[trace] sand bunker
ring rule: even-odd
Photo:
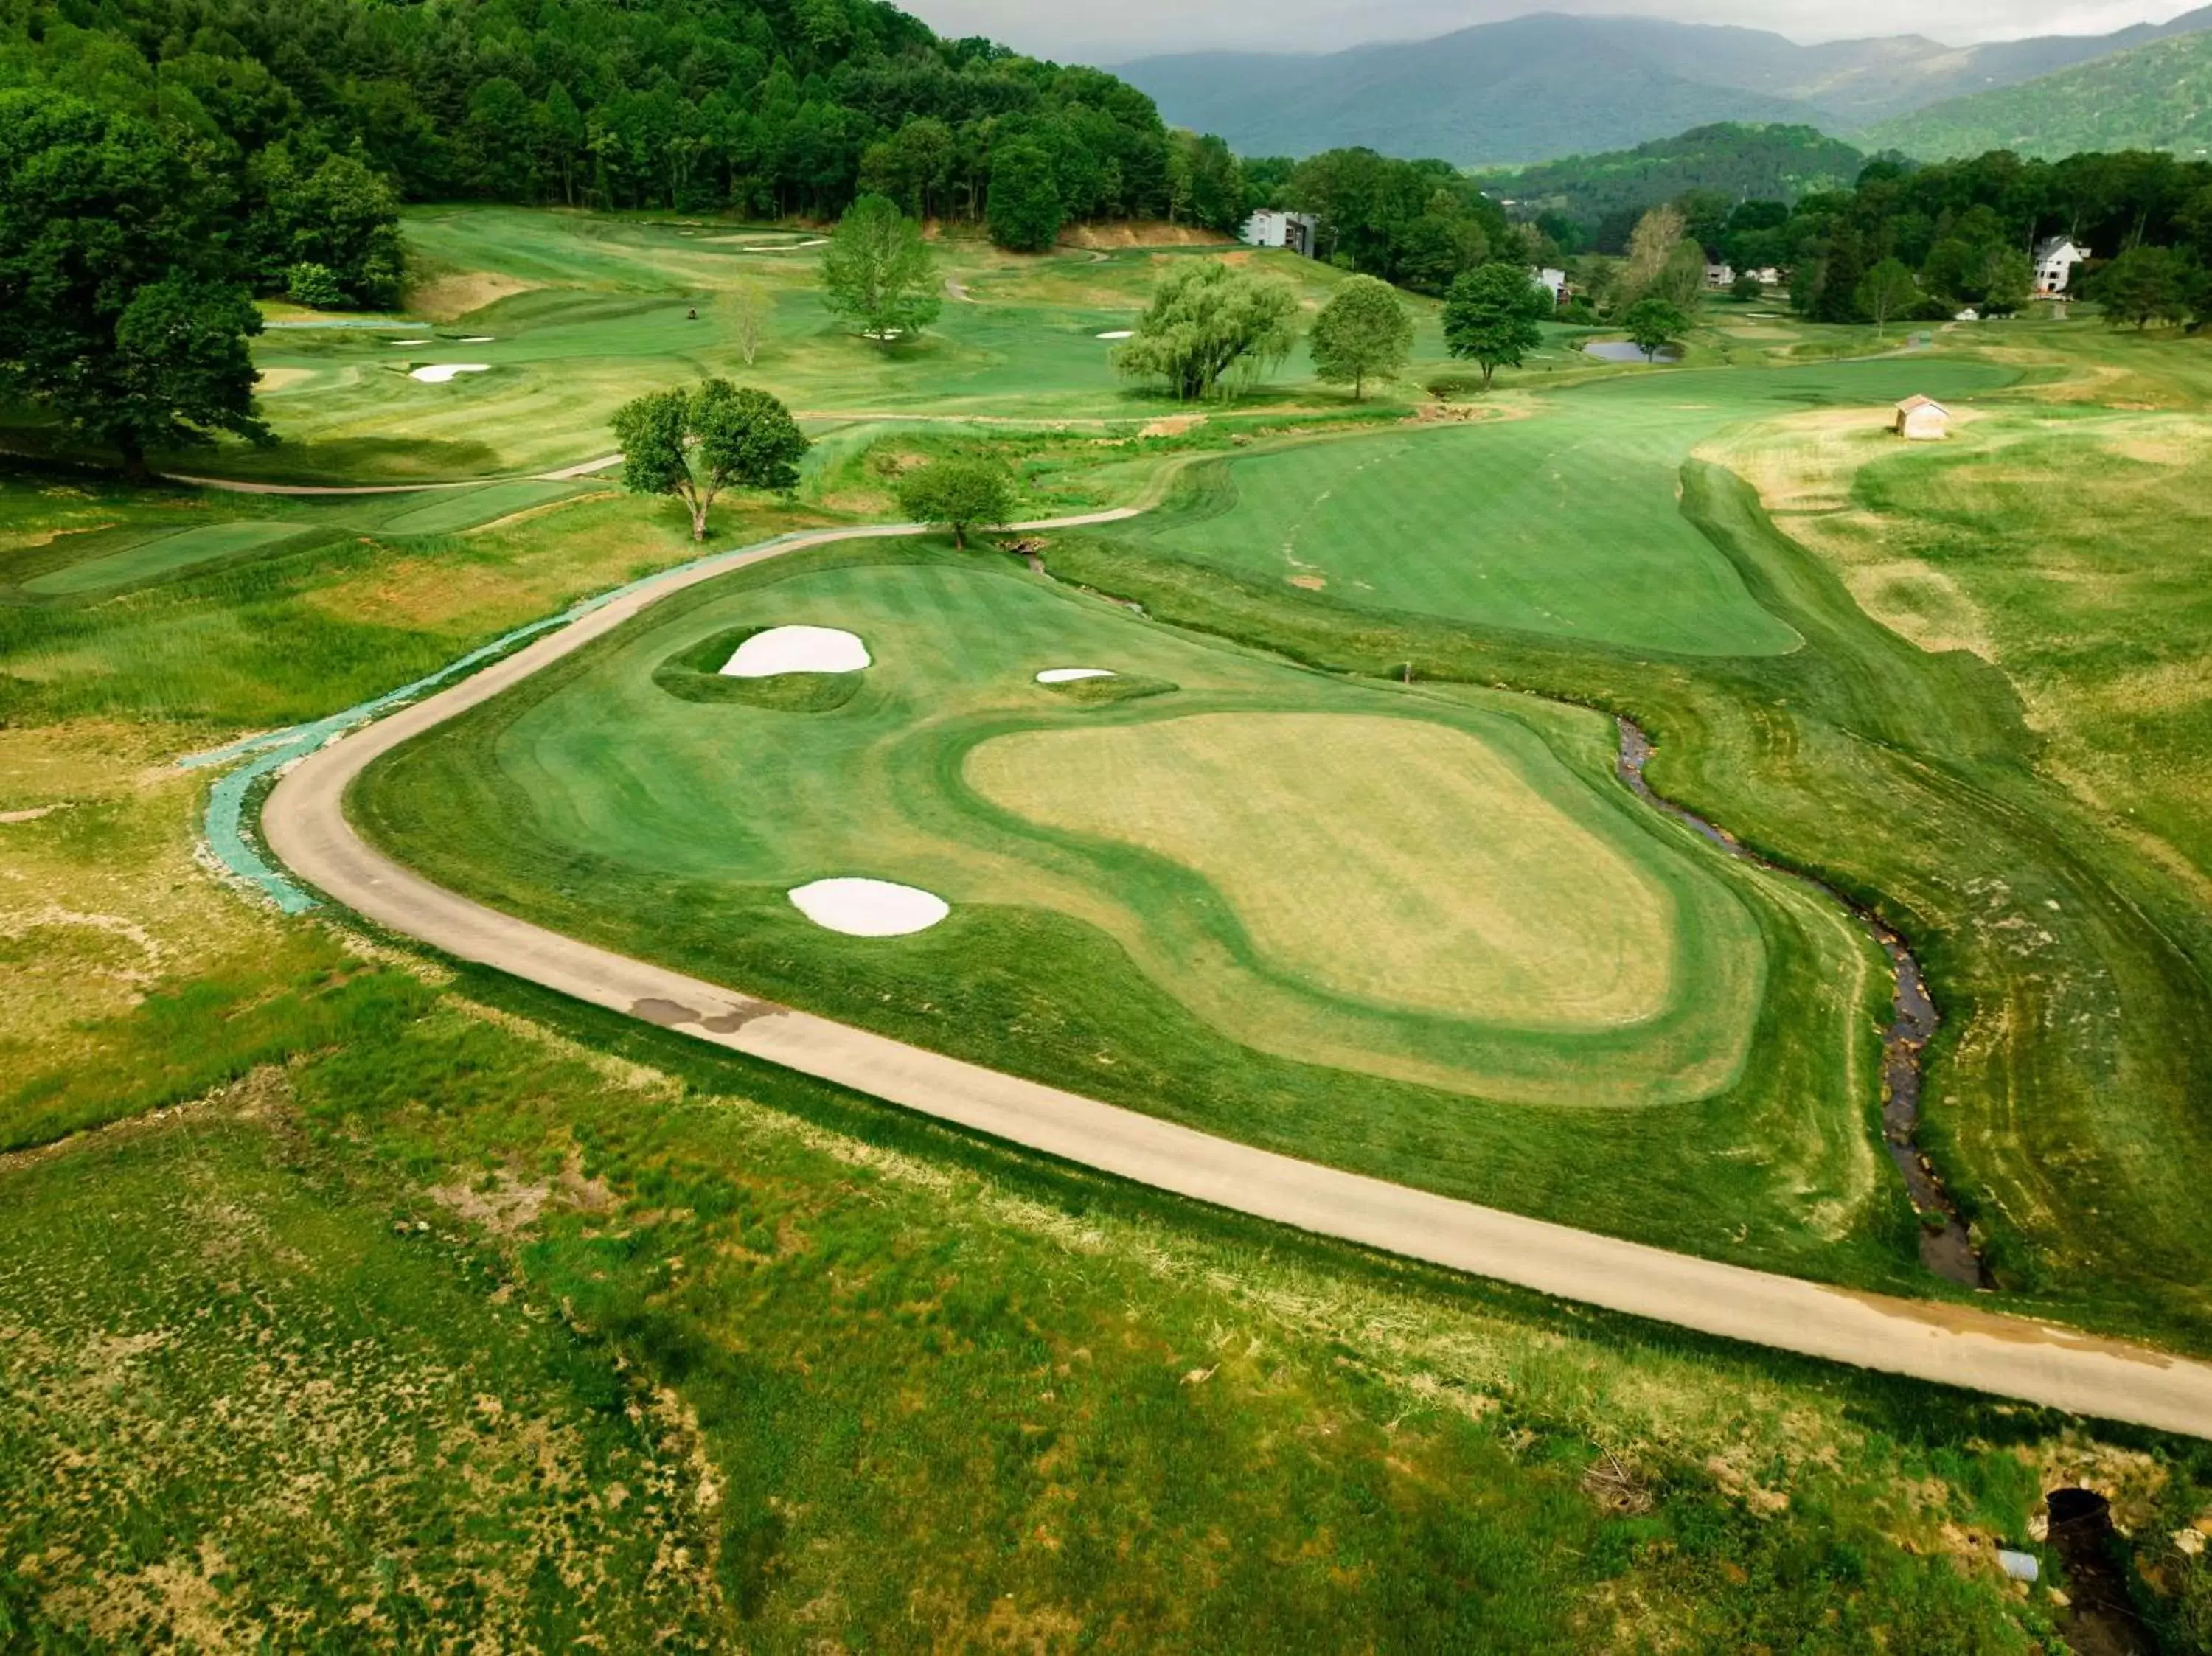
[[[1127,340],[1133,337],[1133,331],[1121,330],[1099,333],[1097,337],[1102,340],[1111,341]]]
[[[496,337],[490,336],[462,337],[458,342],[466,343],[495,343]]]
[[[785,626],[769,629],[745,639],[720,671],[720,676],[744,678],[766,677],[791,673],[845,673],[863,670],[872,664],[863,641],[852,633],[840,629],[811,626]]]
[[[879,937],[907,935],[926,930],[942,921],[950,913],[950,905],[935,895],[918,889],[869,878],[842,877],[820,880],[789,891],[789,900],[810,919],[823,928],[857,937]]]
[[[404,347],[426,345],[435,342],[429,338],[391,339],[386,343],[392,347]]]
[[[418,367],[410,372],[410,378],[428,384],[441,384],[448,382],[459,374],[488,372],[490,365],[480,364],[435,364]]]
[[[1091,679],[1113,677],[1117,675],[1109,670],[1075,667],[1045,670],[1036,674],[1036,682],[1041,684],[1059,684]]]

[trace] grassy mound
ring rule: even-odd
[[[1037,687],[1068,701],[1086,706],[1107,706],[1127,701],[1138,701],[1175,693],[1182,687],[1168,679],[1117,674],[1110,677],[1089,678],[1042,685]]]

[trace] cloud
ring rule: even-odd
[[[988,35],[1027,53],[1109,64],[1154,54],[1209,49],[1328,51],[1372,40],[1421,39],[1539,9],[1540,5],[1468,0],[1388,0],[1354,8],[1337,0],[1220,0],[1199,7],[1182,0],[1119,0],[1112,7],[1060,0],[908,0],[907,8],[946,35]],[[1826,0],[1607,0],[1583,6],[1568,1],[1540,8],[1601,15],[1632,15],[1764,28],[1802,42],[1898,33],[1922,33],[1954,45],[2047,33],[2105,33],[2139,22],[2165,21],[2187,9],[2185,3],[2145,5],[2145,0],[2020,0],[2002,9],[1985,0],[1865,0],[1843,12]]]

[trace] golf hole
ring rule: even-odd
[[[1038,672],[1035,676],[1036,682],[1048,685],[1066,683],[1086,680],[1113,677],[1117,676],[1109,670],[1083,667],[1052,668]]]
[[[792,673],[849,673],[866,670],[872,662],[863,642],[856,634],[840,629],[813,626],[793,625],[775,628],[746,637],[720,670],[721,676],[745,678],[768,677]]]
[[[787,895],[793,906],[816,925],[846,935],[871,937],[904,936],[924,931],[941,922],[950,913],[950,905],[933,894],[915,888],[870,878],[839,877],[817,881],[793,889]]]
[[[489,372],[489,364],[435,364],[418,367],[410,372],[410,378],[426,384],[442,384],[449,382],[458,374]]]

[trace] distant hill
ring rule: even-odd
[[[1559,212],[1587,227],[1621,220],[1692,190],[1717,191],[1732,198],[1778,200],[1793,203],[1805,194],[1853,185],[1867,158],[1857,148],[1804,125],[1749,125],[1730,123],[1707,125],[1625,150],[1570,157],[1482,179],[1486,191]]]
[[[2006,148],[2054,159],[2084,151],[2148,149],[2169,150],[2188,160],[2212,157],[2212,33],[2159,41],[2018,85],[1954,100],[1875,127],[1862,136],[1869,147],[1893,147],[1919,157],[1939,158]]]
[[[1324,55],[1212,52],[1140,59],[1117,72],[1154,98],[1170,123],[1222,134],[1241,154],[1300,155],[1358,143],[1402,155],[1431,155],[1468,165],[1508,165],[1620,149],[1711,123],[1806,124],[1846,135],[1947,100],[2021,82],[2159,39],[2212,29],[2212,5],[2168,22],[2099,36],[2055,36],[1957,49],[1916,35],[1800,45],[1776,33],[1741,27],[1540,14],[1466,29],[1431,40],[1373,45]]]

